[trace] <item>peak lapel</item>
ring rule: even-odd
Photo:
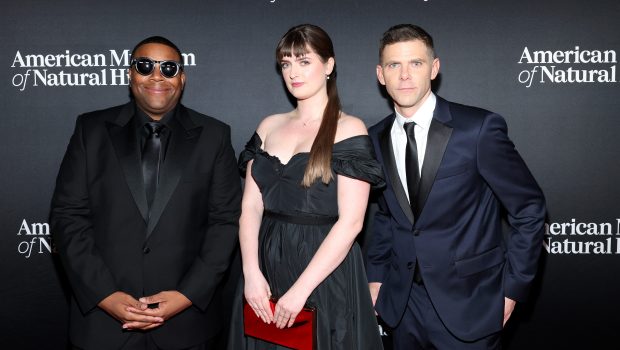
[[[107,124],[108,132],[118,160],[124,173],[126,182],[134,200],[144,220],[147,221],[148,217],[148,208],[146,196],[143,183],[139,145],[132,122],[130,122],[134,114],[134,108],[133,103],[129,103],[122,108],[118,116],[114,121]]]
[[[415,218],[419,217],[423,209],[434,182],[437,172],[442,160],[453,129],[445,123],[452,119],[450,114],[447,101],[437,97],[437,104],[432,121],[428,133],[427,144],[420,182],[416,199],[416,207]]]

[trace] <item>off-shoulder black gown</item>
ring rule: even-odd
[[[262,219],[259,235],[259,251],[260,267],[271,288],[272,295],[277,298],[284,295],[305,269],[338,217],[337,181],[332,181],[327,185],[317,180],[309,189],[300,185],[310,153],[296,153],[286,164],[261,149],[262,141],[255,132],[239,159],[240,168],[244,173],[248,162],[253,159],[251,175],[261,191],[265,214]],[[317,308],[317,326],[318,350],[383,349],[371,301],[360,248],[355,242],[343,262],[316,288],[307,300],[307,304]],[[359,135],[334,143],[332,159],[332,171],[336,174],[369,182],[374,187],[384,186],[383,177],[379,164],[374,158],[374,153],[369,136]],[[229,349],[283,349],[279,346],[243,336],[242,306],[243,288],[239,288],[229,340]]]

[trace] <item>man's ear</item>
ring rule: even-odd
[[[435,58],[433,61],[432,66],[431,76],[431,80],[434,80],[438,74],[440,69],[440,62],[439,58]]]
[[[385,80],[383,74],[383,69],[381,65],[380,64],[376,66],[376,71],[377,77],[380,83],[385,86]]]

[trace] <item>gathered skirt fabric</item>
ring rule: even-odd
[[[361,249],[355,242],[350,251],[342,263],[313,292],[307,300],[307,305],[317,309],[317,350],[382,349],[375,316],[370,300],[369,290],[363,264]],[[307,266],[332,225],[301,225],[283,222],[269,218],[263,218],[259,238],[259,246],[261,269],[270,286],[273,297],[278,298],[288,290]],[[229,349],[265,350],[270,349],[288,349],[280,346],[243,335],[243,317],[242,313],[243,287],[242,282],[237,292],[231,336],[229,340]]]

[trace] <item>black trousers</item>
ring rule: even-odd
[[[151,336],[148,334],[138,333],[136,332],[130,336],[128,340],[119,350],[161,350],[153,341]],[[188,348],[178,349],[179,350],[215,350],[220,349],[218,342],[218,338],[212,338],[205,343],[194,346]],[[72,350],[89,350],[87,349],[83,349],[72,345]]]

